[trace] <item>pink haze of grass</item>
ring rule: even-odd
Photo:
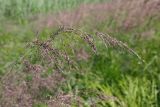
[[[66,11],[55,14],[50,14],[46,16],[42,15],[40,15],[36,17],[31,17],[36,21],[33,21],[33,23],[34,27],[39,29],[57,26],[58,25],[66,25],[73,26],[87,24],[86,22],[88,21],[92,23],[96,24],[96,22],[101,22],[106,20],[110,18],[114,19],[118,24],[118,26],[127,29],[134,27],[145,22],[145,20],[150,19],[154,19],[154,18],[158,19],[160,15],[159,13],[160,11],[160,0],[113,0],[112,2],[100,4],[84,4],[82,5],[78,8],[74,10],[70,11]]]

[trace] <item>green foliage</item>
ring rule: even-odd
[[[102,32],[107,32],[106,29],[116,29],[108,32],[121,40],[126,42],[146,61],[143,63],[134,56],[130,55],[125,52],[121,52],[108,48],[107,50],[101,42],[96,42],[97,48],[99,52],[98,54],[91,54],[91,57],[86,61],[77,61],[80,67],[80,71],[68,73],[67,83],[62,88],[63,92],[68,93],[73,93],[77,96],[83,97],[83,105],[88,107],[92,105],[92,99],[97,107],[159,107],[160,103],[160,53],[160,41],[160,22],[156,20],[152,20],[147,27],[145,24],[133,29],[130,31],[126,31],[123,29],[117,29],[115,19],[114,21],[111,17],[108,21],[101,22],[96,24],[96,29]],[[92,2],[103,1],[105,0],[81,0],[77,1],[73,0],[47,0],[49,1],[41,0],[24,0],[22,3],[22,0],[0,0],[0,15],[9,18],[23,18],[27,17],[36,13],[55,12],[66,9],[70,9],[75,7],[81,3],[87,3]],[[36,53],[38,52],[31,48],[32,53],[27,52],[24,48],[27,42],[32,40],[35,35],[31,31],[27,29],[25,31],[18,27],[19,31],[17,32],[12,32],[8,33],[4,28],[0,28],[0,72],[1,78],[6,73],[13,61],[18,60],[20,56],[26,54],[29,56],[33,56],[32,63],[34,64],[39,63],[40,57]],[[69,34],[64,34],[63,43],[60,39],[63,37],[59,36],[55,45],[61,49],[65,48],[61,45],[58,44],[69,45],[72,39],[76,39],[75,43],[78,43],[77,48],[84,47],[89,53],[90,49],[78,38],[74,38],[75,34],[67,35]],[[38,97],[40,97],[44,99],[48,99],[49,97],[53,97],[53,92],[42,87]],[[153,37],[146,38],[140,36],[142,35],[140,34],[153,28],[155,32]],[[50,30],[45,30],[40,33],[40,39],[45,40],[47,39],[49,34],[50,34]],[[50,67],[41,77],[46,77],[53,73]],[[46,107],[48,106],[42,102],[43,103],[37,103],[32,107]],[[84,27],[85,31],[91,32],[92,27],[89,24]],[[32,80],[32,75],[27,75],[25,78],[27,82]],[[103,95],[106,98],[98,98]]]
[[[45,104],[41,103],[36,103],[38,104],[34,104],[33,107],[49,107]]]
[[[48,1],[44,0],[0,0],[0,13],[1,17],[3,16],[9,18],[19,19],[23,18],[24,19],[26,17],[36,14],[40,13],[57,12],[61,10],[69,9],[74,8],[80,4],[83,3],[88,3],[93,2],[93,3],[97,2],[101,2],[105,0],[46,0]]]

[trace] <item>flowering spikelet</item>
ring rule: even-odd
[[[40,55],[42,56],[43,60],[44,61],[48,62],[48,64],[52,66],[54,65],[55,69],[60,70],[58,71],[62,71],[63,67],[64,68],[66,62],[68,65],[73,65],[72,63],[73,61],[70,57],[66,51],[67,50],[60,50],[56,48],[52,45],[51,44],[52,40],[48,39],[50,40],[45,41],[41,41],[39,40],[33,41],[33,44],[36,48],[37,46],[40,51]]]
[[[144,62],[140,56],[132,49],[128,47],[128,45],[119,40],[117,40],[117,39],[110,36],[110,35],[98,32],[96,32],[96,36],[98,36],[104,43],[107,48],[110,47],[118,48],[123,50],[124,51],[128,51],[128,52],[133,54],[140,60],[143,62]],[[82,32],[81,30],[68,27],[65,27],[63,26],[59,28],[56,33],[53,34],[55,35],[51,35],[51,38],[55,38],[55,36],[61,33],[73,33],[79,36],[80,36],[80,38],[86,42],[92,49],[94,53],[97,53],[96,45],[95,45],[93,36],[85,32]]]
[[[125,51],[129,51],[128,52],[133,54],[139,58],[137,59],[139,59],[144,62],[138,54],[132,49],[128,47],[128,45],[119,40],[117,40],[117,39],[110,36],[110,35],[98,32],[96,32],[96,34],[104,43],[106,47],[112,47],[119,48]]]
[[[81,39],[85,41],[92,49],[95,54],[97,50],[96,48],[96,44],[95,46],[93,36],[85,32],[80,31],[82,30],[75,29],[68,27],[63,27],[65,26],[61,27],[56,31],[57,32],[53,34],[55,35],[51,35],[52,40],[54,37],[55,39],[55,36],[61,33],[73,33],[81,37]]]

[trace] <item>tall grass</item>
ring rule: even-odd
[[[11,66],[11,70],[3,76],[1,80],[2,84],[3,92],[2,90],[0,102],[3,106],[7,106],[11,104],[15,105],[16,104],[20,106],[23,105],[27,105],[26,100],[27,102],[30,98],[30,104],[33,105],[35,100],[38,102],[42,99],[47,97],[47,96],[51,96],[54,98],[57,93],[53,92],[54,90],[59,88],[59,83],[64,80],[67,81],[66,77],[67,77],[69,78],[71,76],[67,74],[73,74],[77,72],[81,72],[82,69],[77,62],[82,60],[81,57],[85,57],[85,55],[77,51],[82,50],[80,49],[84,50],[85,54],[87,54],[91,53],[89,49],[87,47],[91,48],[94,54],[99,55],[100,52],[97,52],[96,43],[95,45],[94,37],[90,34],[77,29],[65,27],[60,27],[56,32],[52,33],[50,37],[45,40],[41,40],[38,38],[29,44],[27,46],[29,51],[30,52],[19,58],[21,59],[15,63]],[[108,44],[109,42],[108,47],[117,47],[121,48],[125,51],[130,51],[131,49],[133,54],[135,54],[136,53],[125,44],[122,42],[108,35],[107,34],[107,38],[103,38]],[[17,90],[23,90],[21,91],[26,93],[20,97],[21,96],[18,95],[23,93],[15,92]],[[73,103],[72,100],[69,100],[69,104],[66,102],[64,103],[70,105]],[[108,99],[116,99],[112,94],[111,98],[109,97]],[[19,82],[18,82],[17,86],[15,83],[18,81],[22,81],[25,83]],[[100,96],[105,98],[105,100],[107,96],[103,96],[101,93]],[[78,104],[79,106],[78,100],[80,99],[76,99],[76,104]],[[16,101],[16,99],[21,99],[21,102]],[[7,97],[5,96],[11,96],[12,94],[13,98]],[[15,68],[13,72],[13,67],[14,67],[17,66],[16,69]],[[59,103],[63,103],[62,99],[61,102],[56,102]],[[100,37],[99,36],[95,34],[94,36]],[[76,55],[78,54],[82,54],[81,56]],[[29,95],[29,99],[28,97],[26,98],[27,95]],[[87,61],[90,58],[86,58]],[[63,75],[67,75],[66,76],[65,78]],[[12,81],[14,83],[9,83]],[[77,98],[81,96],[76,96]],[[65,96],[61,96],[64,97],[65,99]],[[105,35],[102,36],[105,37]],[[98,41],[97,38],[96,41]],[[28,91],[25,90],[27,89]]]
[[[40,37],[37,41],[34,41],[29,49],[23,49],[27,41],[31,41],[35,35],[32,31],[32,26],[29,30],[25,25],[20,27],[16,26],[18,30],[15,32],[6,32],[10,27],[4,27],[4,30],[0,27],[0,79],[4,78],[3,83],[3,87],[0,86],[0,93],[5,94],[3,97],[3,104],[1,99],[0,101],[0,105],[4,105],[8,103],[7,107],[14,105],[12,102],[21,104],[24,107],[24,103],[28,107],[32,103],[34,107],[52,107],[60,103],[64,103],[76,106],[77,102],[83,106],[90,107],[90,106],[105,107],[160,107],[160,65],[159,67],[160,59],[160,49],[159,51],[160,43],[160,25],[158,17],[159,7],[159,0],[118,0],[121,1],[126,1],[129,3],[123,2],[112,2],[111,5],[105,5],[106,7],[100,4],[92,10],[92,5],[91,7],[91,11],[88,11],[90,17],[85,17],[81,29],[85,29],[86,32],[80,32],[75,29],[63,29],[64,31],[57,32],[52,34],[51,38],[54,39],[54,44],[49,44],[46,41],[51,31],[47,29],[43,30],[39,33]],[[73,8],[83,2],[88,3],[93,1],[77,0],[78,1],[70,0],[54,0],[58,3],[56,5],[50,0],[44,2],[44,0],[27,0],[23,3],[19,0],[0,0],[0,13],[4,18],[23,19],[31,15],[39,13],[54,12]],[[61,59],[55,59],[60,66],[58,66],[54,63],[50,63],[50,56],[45,54],[47,49],[52,50],[49,45],[52,45],[61,50],[65,50],[68,52],[75,52],[75,57],[72,53],[68,53],[77,61],[74,64],[78,65],[78,70],[75,66],[74,72],[66,68],[71,68],[74,66],[68,66],[68,62],[65,52],[57,54],[53,54],[52,59],[58,54]],[[121,42],[107,35],[106,32],[126,42],[147,62],[143,63],[131,54],[122,54],[124,49],[138,57],[134,52]],[[5,74],[13,61],[17,60],[23,54],[28,55],[29,61],[24,61],[24,63],[18,60],[14,70],[7,75]],[[58,72],[58,73],[63,75],[54,75],[53,68],[45,67],[47,60],[50,65],[62,72]],[[93,33],[93,28],[105,34],[99,33],[100,39]],[[112,17],[107,18],[108,14],[98,13],[104,10],[108,10]],[[60,87],[54,84],[57,83],[61,83],[66,78],[65,84]],[[114,51],[110,48],[105,49],[110,46],[117,49],[121,48],[121,51]],[[71,44],[76,47],[73,51],[71,47],[67,47]],[[41,69],[40,64],[48,69]],[[93,41],[96,46],[96,52],[93,45]],[[37,52],[41,52],[42,54],[37,56]],[[126,11],[128,16],[123,16]],[[94,15],[98,20],[93,20]],[[137,26],[131,26],[137,22]],[[56,29],[53,27],[51,32]],[[6,15],[8,10],[10,14]],[[2,91],[1,88],[7,89]],[[110,8],[114,10],[110,12]],[[102,16],[102,20],[98,19]],[[123,24],[127,24],[126,28]],[[58,7],[52,7],[51,5],[56,6]],[[97,37],[94,40],[92,37]],[[3,96],[0,95],[0,100]],[[77,36],[82,34],[84,36]],[[94,2],[101,1],[95,0]],[[35,101],[31,99],[37,99]],[[58,35],[54,38],[57,33]],[[17,94],[19,98],[17,99]],[[106,48],[104,45],[105,42]]]
[[[105,0],[0,0],[0,13],[1,17],[3,16],[9,18],[7,17],[14,18],[24,18],[28,16],[40,13],[55,12],[62,10],[69,9],[73,8],[83,3],[88,3],[93,2],[91,3],[101,2]]]

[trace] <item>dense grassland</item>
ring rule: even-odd
[[[105,0],[46,0],[19,0],[14,0],[10,1],[4,0],[0,0],[0,76],[1,82],[0,91],[0,107],[11,107],[15,106],[22,107],[56,107],[71,106],[76,107],[78,106],[91,107],[89,106],[98,107],[160,107],[160,42],[160,18],[158,0],[147,0],[149,1],[141,0],[129,0],[125,2],[122,0],[119,2],[108,0],[110,2],[104,2]],[[56,33],[59,28],[57,24],[47,27],[38,27],[41,25],[46,25],[40,21],[36,21],[37,25],[35,25],[36,17],[40,14],[42,14],[38,20],[42,19],[48,21],[47,14],[53,14],[51,20],[55,20],[53,17],[57,17],[57,19],[64,19],[60,17],[68,17],[68,19],[63,18],[69,23],[71,23],[69,15],[81,15],[77,17],[79,21],[73,21],[71,25],[73,29],[79,29],[76,33],[70,29],[68,32]],[[141,59],[134,54],[130,54],[126,48],[121,50],[115,42],[107,48],[101,39],[96,36],[97,31],[105,34],[109,34],[111,38],[117,38],[125,43],[139,55]],[[49,53],[49,56],[45,54],[44,47],[49,50],[53,47],[68,54],[67,58],[65,53],[62,53],[61,57],[54,53]],[[93,40],[96,47],[96,54],[94,51],[93,45],[91,45],[90,39]],[[50,54],[58,58],[50,62]],[[65,61],[69,56],[72,60],[69,64]],[[57,12],[61,12],[60,16],[53,16]],[[35,18],[35,20],[30,20],[31,16]],[[85,8],[80,4],[85,3]],[[51,43],[46,41],[51,38]],[[56,38],[52,37],[56,34]],[[87,36],[90,40],[87,41]],[[42,66],[44,69],[40,70]],[[68,13],[65,13],[66,9]],[[36,33],[38,28],[38,34]],[[85,37],[82,35],[88,35]]]
[[[73,0],[60,0],[62,1],[56,0],[28,0],[30,1],[26,0],[11,0],[13,1],[0,0],[0,14],[2,19],[4,15],[5,19],[6,17],[10,18],[19,19],[23,18],[39,13],[56,12],[61,10],[74,8],[80,4],[83,3],[88,3],[93,2],[91,3],[101,2],[105,0],[79,0],[81,1],[75,0],[77,1]]]

